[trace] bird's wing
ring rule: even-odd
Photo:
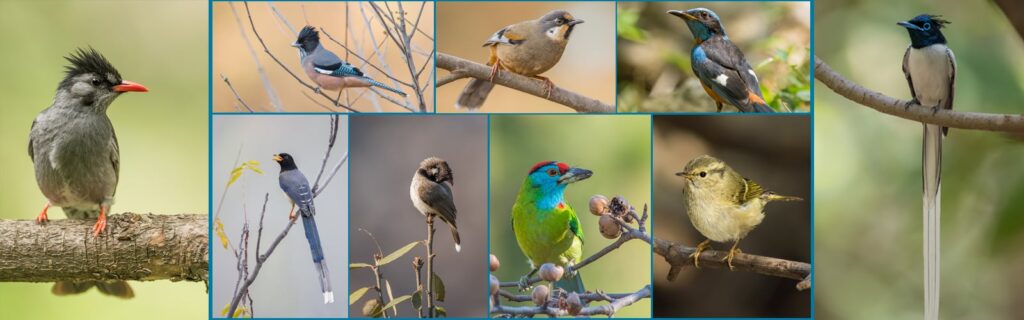
[[[119,151],[119,145],[118,140],[116,136],[116,132],[111,129],[111,138],[109,142],[110,154],[110,162],[112,166],[114,173],[115,177],[114,190],[114,194],[116,194],[116,187],[119,180],[119,170],[120,166]],[[110,122],[109,118],[107,121]]]
[[[503,28],[492,35],[482,46],[487,46],[501,44],[518,45],[524,42],[526,38],[524,33],[516,31],[518,25],[510,25]]]
[[[297,206],[299,206],[301,213],[308,215],[315,215],[315,208],[313,204],[313,196],[306,178],[299,170],[290,170],[281,173],[279,177],[280,187]]]
[[[443,219],[450,224],[454,224],[457,211],[454,202],[452,193],[445,185],[432,182],[427,183],[421,183],[419,187],[418,193],[421,197],[421,200],[428,205],[437,210]]]
[[[916,94],[913,83],[911,74],[909,68],[909,53],[913,46],[908,46],[905,52],[903,59],[902,66],[902,70],[905,75],[905,77],[909,86],[912,98],[916,101]]]
[[[31,133],[30,136],[28,147],[28,153],[31,159],[34,161],[34,152],[33,139]],[[37,122],[38,121],[34,119],[32,124],[30,128],[30,134],[33,129]]]
[[[566,203],[566,210],[568,210],[570,214],[568,223],[569,229],[576,237],[580,239],[581,243],[584,242],[584,237],[583,232],[581,228],[581,224],[579,219],[572,208]]]
[[[952,110],[953,108],[955,86],[955,82],[956,72],[957,66],[955,56],[952,51],[952,50],[947,47],[946,52],[950,68],[949,69],[949,78],[948,97],[944,100],[943,109]],[[948,127],[943,127],[943,133],[944,135],[948,133]],[[909,75],[908,80],[909,82]]]
[[[731,42],[719,37],[716,37],[701,44],[705,47],[708,58],[725,68],[737,73],[743,86],[763,99],[756,75],[749,64],[741,50],[737,46]]]
[[[764,192],[763,188],[753,181],[745,178],[744,177],[742,186],[739,189],[736,195],[736,201],[741,204],[745,204],[749,201],[757,198],[761,196]]]
[[[334,76],[364,76],[363,72],[350,64],[343,61],[333,53],[322,48],[320,48],[318,53],[313,56],[312,64],[315,71],[322,74]]]
[[[716,94],[716,95],[730,104],[739,107],[747,105],[742,102],[749,98],[751,93],[742,80],[740,73],[735,70],[726,67],[709,58],[703,49],[698,48],[694,50],[695,58],[692,66],[694,71],[701,80],[703,84]]]

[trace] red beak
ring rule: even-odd
[[[148,89],[144,86],[140,84],[131,81],[123,80],[121,84],[113,86],[113,90],[116,92],[148,92]]]

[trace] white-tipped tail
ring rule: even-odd
[[[461,252],[461,248],[460,244],[455,244],[455,249],[457,252]]]
[[[324,297],[324,304],[329,304],[334,302],[334,297],[333,292],[329,291],[323,293]]]

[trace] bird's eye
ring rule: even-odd
[[[705,18],[707,17],[707,13],[703,12],[701,12],[700,15],[701,18]]]
[[[101,81],[97,78],[93,78],[91,81],[91,83],[93,86],[97,86],[100,85]]]
[[[926,23],[923,24],[922,27],[923,30],[930,30],[931,28],[931,24],[926,22]]]
[[[557,176],[558,172],[554,169],[548,169],[547,172],[548,175],[553,177],[556,176]]]
[[[699,176],[703,178],[704,177],[706,177],[707,173],[703,171],[702,170],[699,174]]]

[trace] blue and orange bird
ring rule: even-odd
[[[293,203],[289,215],[289,219],[293,220],[297,217],[294,213],[295,206],[299,206],[299,212],[302,218],[305,233],[311,252],[314,265],[318,273],[325,304],[335,302],[329,279],[329,271],[325,261],[324,255],[314,217],[316,212],[313,200],[314,196],[309,186],[307,178],[299,171],[292,156],[286,153],[282,153],[273,156],[274,161],[278,162],[281,168],[279,179],[279,185]]]
[[[757,76],[738,47],[730,41],[716,13],[703,7],[683,11],[670,9],[669,14],[682,18],[693,35],[695,44],[691,52],[691,67],[707,93],[716,103],[717,111],[721,112],[723,103],[733,105],[742,112],[775,112],[766,104],[760,89]]]
[[[320,42],[319,34],[312,26],[305,26],[298,35],[296,42],[291,45],[298,48],[301,65],[308,77],[317,84],[316,90],[339,90],[352,87],[379,87],[405,97],[405,93],[368,77],[360,70],[351,64],[340,59],[337,55],[323,48]]]

